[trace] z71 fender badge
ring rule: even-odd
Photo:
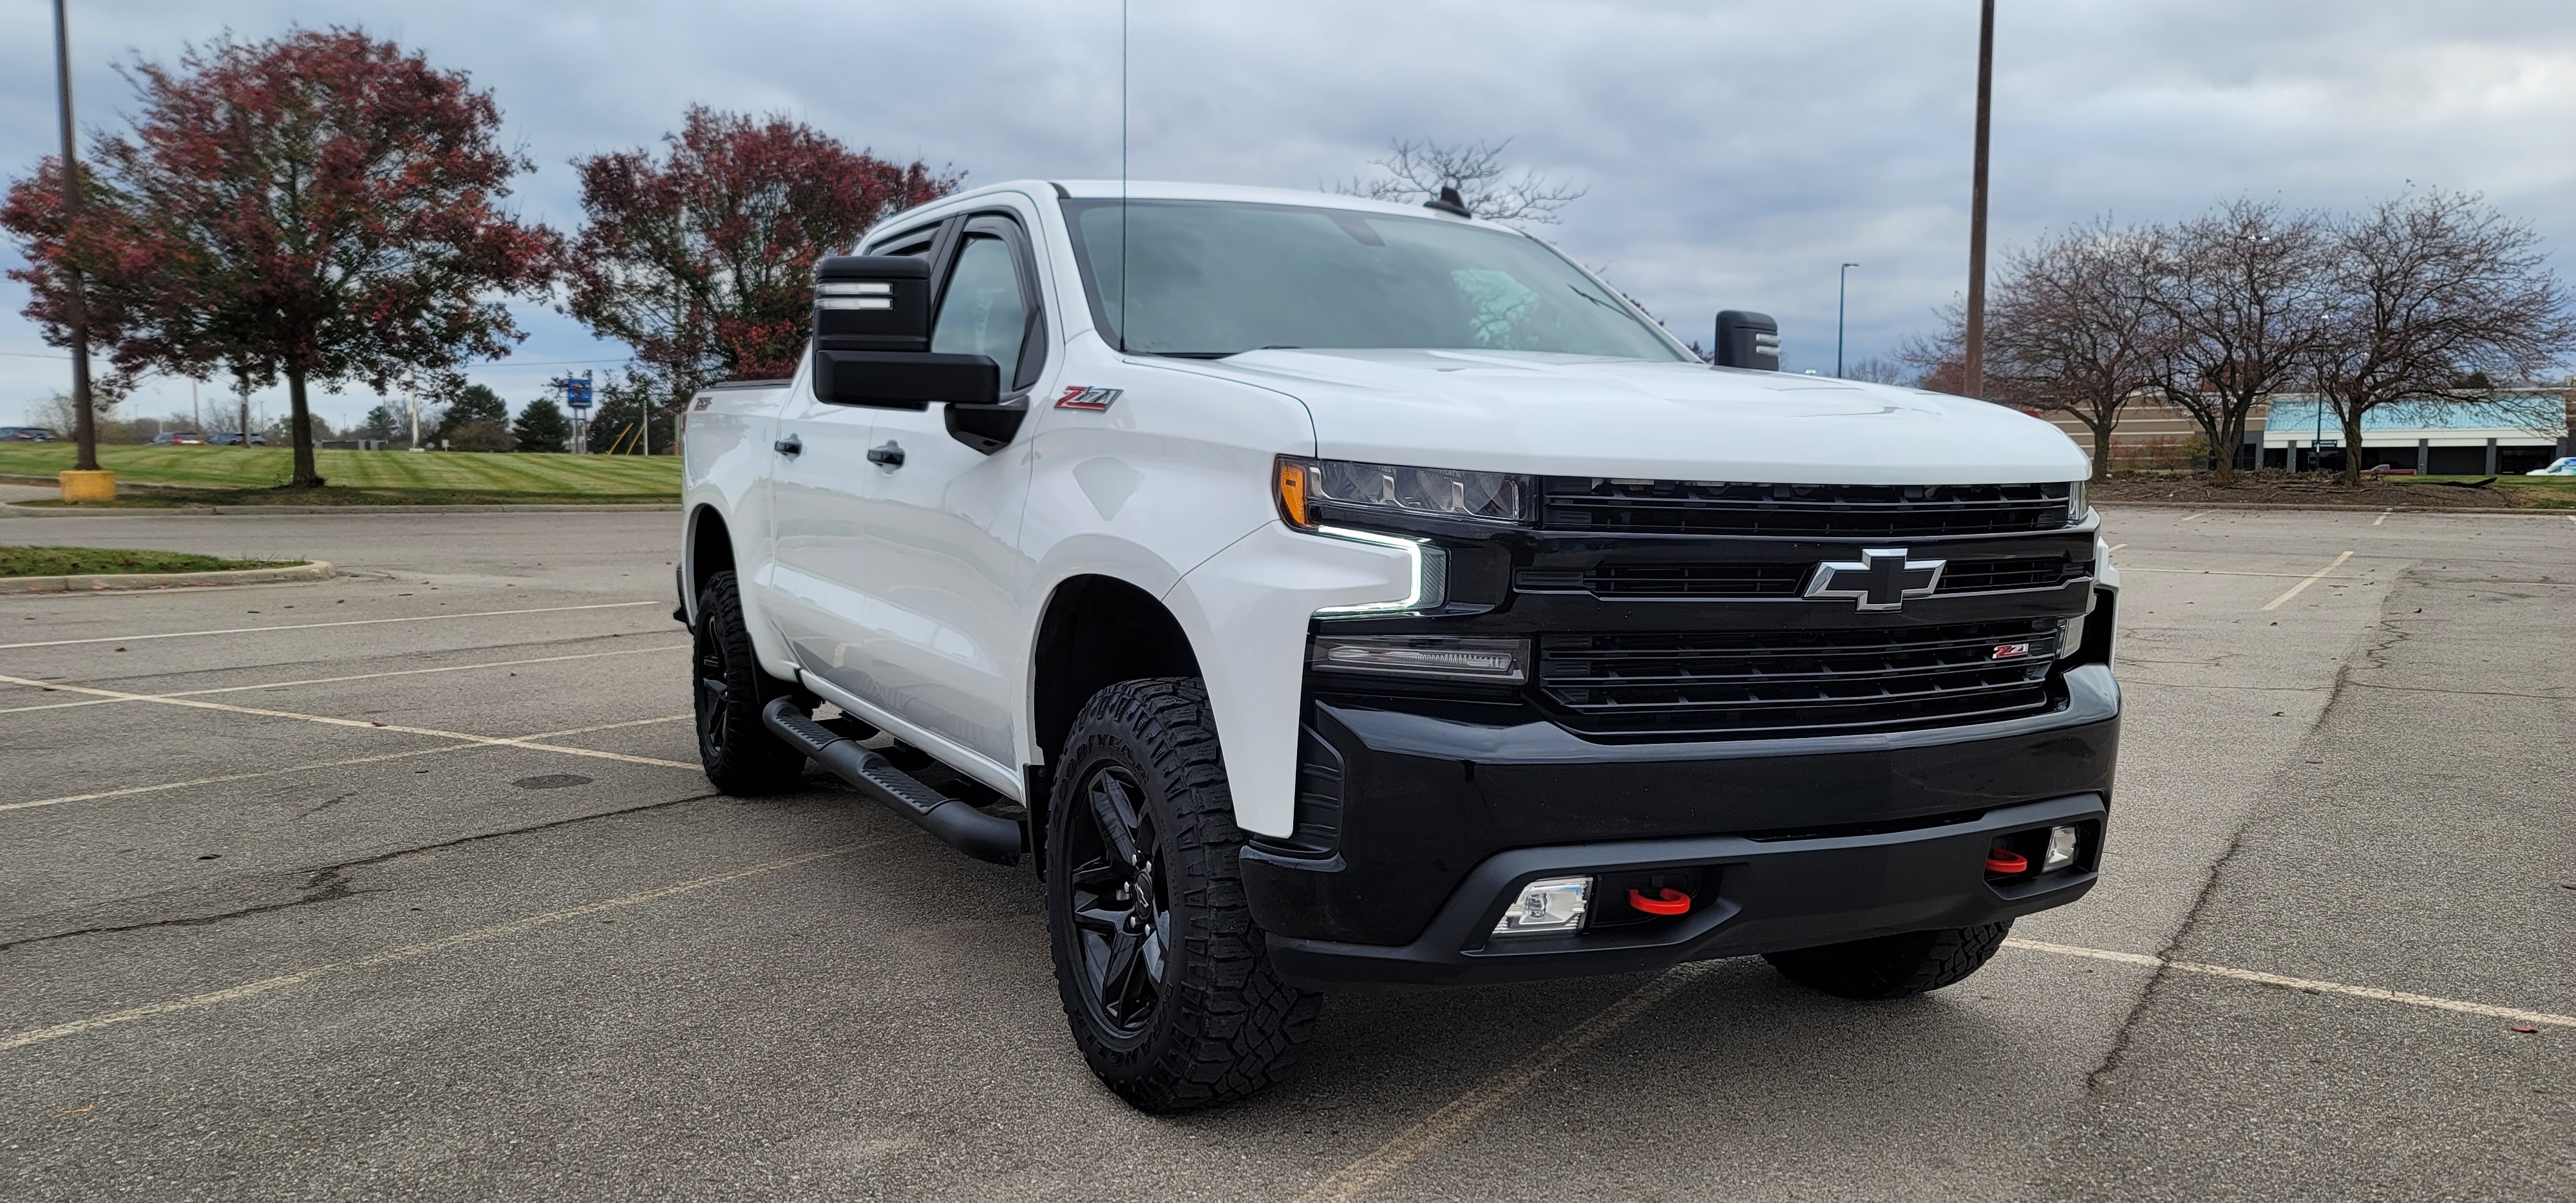
[[[1055,408],[1096,412],[1105,411],[1122,395],[1123,390],[1088,386],[1068,386],[1055,402]]]

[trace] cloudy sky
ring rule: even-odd
[[[1390,138],[1511,139],[1514,161],[1590,188],[1549,235],[1691,338],[1722,308],[1764,309],[1781,319],[1791,370],[1833,370],[1836,264],[1852,260],[1847,358],[1885,353],[1964,288],[1976,17],[1974,0],[1826,0],[1806,4],[1337,0],[1277,5],[1131,0],[1134,175],[1305,188],[1365,171]],[[2415,187],[2476,191],[2537,227],[2570,269],[2576,242],[2576,5],[2546,0],[2262,0],[2002,0],[1997,45],[1993,230],[1998,248],[2107,212],[2125,221],[2178,218],[2240,193],[2329,209],[2355,207]],[[1113,175],[1118,167],[1118,0],[780,0],[718,4],[151,0],[72,0],[75,83],[84,128],[118,128],[131,102],[116,62],[173,58],[187,41],[346,23],[397,40],[497,93],[511,138],[539,165],[512,197],[524,216],[569,229],[578,221],[570,158],[654,142],[690,103],[792,115],[882,155],[954,165],[973,181]],[[25,175],[55,139],[49,6],[9,0],[0,9],[0,174]],[[528,307],[519,352],[474,374],[518,404],[557,371],[617,367],[626,352],[541,307]],[[0,423],[66,384],[68,364],[19,313],[23,288],[0,288]],[[138,416],[187,410],[183,381],[150,385],[126,404]],[[375,402],[365,395],[321,399],[325,416],[346,423]]]

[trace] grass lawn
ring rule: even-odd
[[[305,561],[229,560],[194,554],[157,551],[51,546],[0,546],[0,578],[100,574],[197,572],[294,566]]]
[[[2518,506],[2536,508],[2576,508],[2576,477],[2559,476],[2535,477],[2516,474],[2495,477],[2490,487],[2511,491]],[[2482,476],[2421,476],[2385,478],[2392,483],[2421,487],[2443,482],[2468,483],[2488,479]],[[2440,504],[2438,495],[2452,491],[2441,487],[2424,487],[2419,504]]]
[[[283,447],[157,446],[116,445],[99,447],[100,466],[115,473],[121,483],[178,486],[207,493],[187,500],[141,489],[118,500],[129,504],[388,503],[639,502],[676,501],[679,491],[679,464],[676,456],[641,457],[549,454],[317,450],[317,469],[329,484],[319,493],[276,489],[291,476],[291,450]],[[0,474],[49,477],[73,466],[76,451],[69,442],[0,444]]]

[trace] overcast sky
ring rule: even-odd
[[[1307,188],[1362,172],[1391,138],[1513,139],[1512,160],[1590,188],[1547,236],[1638,298],[1683,336],[1701,338],[1718,308],[1762,309],[1781,319],[1790,370],[1833,370],[1837,264],[1852,260],[1847,359],[1886,353],[1964,289],[1976,28],[1974,0],[1826,0],[1820,3],[1319,2],[1271,5],[1133,0],[1132,160],[1135,177]],[[2124,220],[2176,219],[2238,194],[2344,209],[2427,186],[2474,191],[2539,228],[2566,270],[2576,238],[2576,7],[2561,0],[2457,0],[2441,5],[2350,0],[2002,0],[1997,41],[1992,224],[1997,249],[2106,212]],[[1116,174],[1120,11],[1116,0],[856,0],[719,4],[449,3],[72,0],[76,101],[84,129],[120,128],[132,95],[112,66],[139,56],[163,61],[222,30],[257,39],[300,25],[363,25],[496,92],[507,133],[539,165],[511,198],[524,216],[570,230],[579,218],[568,159],[655,142],[688,103],[791,115],[878,154],[964,169],[969,183]],[[55,146],[50,10],[43,0],[5,0],[0,28],[0,172],[19,178]],[[626,350],[534,305],[518,353],[473,374],[519,405],[555,372],[621,365]],[[23,287],[0,288],[0,422],[67,384],[68,364],[22,316]],[[125,404],[130,416],[187,410],[186,382],[152,384]],[[366,394],[319,400],[325,417],[346,424],[375,402]]]

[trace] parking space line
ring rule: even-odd
[[[2346,550],[2327,566],[2302,580],[2287,591],[2261,607],[2262,611],[2268,612],[2291,600],[2317,581],[2325,577],[2353,556],[2353,550]]]
[[[444,673],[496,667],[512,667],[686,649],[692,645],[685,642],[611,651],[405,670],[182,691],[149,696],[159,698],[178,698],[417,675]],[[8,714],[114,704],[135,699],[119,698],[94,698],[82,701],[65,702],[0,709],[0,714]]]
[[[2224,978],[2308,992],[2349,996],[2492,1018],[2513,1020],[2528,1024],[2576,1028],[2576,1016],[2482,1004],[2371,987],[2293,977],[2231,967],[2168,959],[2156,956],[2097,949],[2008,937],[2003,943],[2008,947],[2057,955],[2116,962]]]
[[[2379,526],[2383,524],[2386,518],[2392,510],[2387,509],[2383,509],[2382,513],[2374,519],[2373,526]]]
[[[212,992],[158,1002],[0,1037],[0,1050],[14,1049],[145,1019],[208,1008],[304,984],[332,974],[393,964],[468,944],[479,943],[570,920],[708,888],[725,883],[850,854],[884,841],[876,839],[764,862],[663,887],[465,931],[345,961],[329,963]]]
[[[496,737],[381,722],[230,705],[190,698],[138,694],[80,686],[44,683],[0,674],[0,683],[40,687],[124,700],[261,717],[295,720],[333,726],[384,731],[492,745],[521,747],[601,759],[697,770],[696,764],[589,749],[530,743],[523,739]]]
[[[2112,544],[2107,549],[2112,552],[2117,552],[2125,548],[2129,544],[2123,543],[2118,544]]]
[[[1716,962],[1696,962],[1669,969],[1509,1067],[1490,1076],[1468,1091],[1296,1198],[1295,1203],[1342,1203],[1360,1196],[1419,1157],[1507,1103],[1561,1063],[1622,1028],[1710,969]]]
[[[2178,524],[2190,522],[2207,516],[2208,512],[2198,512],[2178,520]]]
[[[11,803],[0,803],[0,812],[28,809],[284,775],[292,773],[475,750],[498,745],[476,742],[289,766],[280,768]],[[560,749],[528,742],[632,727],[690,720],[694,716],[683,714],[543,732],[521,737],[506,746],[552,751]]]
[[[1507,1069],[1499,1072],[1295,1198],[1294,1203],[1348,1203],[1508,1102],[1567,1059],[1626,1025],[1717,963],[1696,961],[1665,972]],[[2576,1028],[2576,1016],[2498,1006],[2144,955],[2008,937],[2003,945],[2015,949],[2185,972],[2313,993],[2342,995],[2538,1025]]]
[[[386,624],[618,608],[660,605],[652,600],[621,603],[607,603],[359,620],[343,620],[327,622],[78,639],[24,642],[0,644],[0,650],[8,650],[104,643],[123,643],[150,640]]]

